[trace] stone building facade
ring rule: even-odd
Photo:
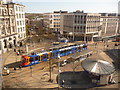
[[[55,11],[52,13],[46,13],[43,15],[44,19],[44,25],[48,28],[56,32],[59,32],[60,30],[60,22],[61,14],[66,13],[68,12],[66,11]]]
[[[16,7],[19,7],[24,8],[24,6],[22,5],[10,2],[9,4],[9,2],[7,3],[8,2],[5,3],[1,1],[0,4],[0,51],[3,52],[3,53],[8,51],[19,45],[20,46],[21,39],[22,40],[26,38],[26,37],[25,22],[24,24],[25,20],[25,16],[24,11],[23,12],[22,10],[23,14],[20,13],[22,12],[16,11]],[[19,14],[19,16],[22,18],[16,18],[18,17],[18,12]],[[19,26],[18,24],[18,20],[20,24]],[[22,22],[22,26],[21,24]]]
[[[100,36],[100,14],[90,13],[85,13],[82,11],[83,12],[79,11],[77,11],[75,12],[61,15],[61,31],[64,36],[69,39],[74,41],[76,40],[89,41],[95,39],[95,38]]]
[[[118,22],[119,20],[117,14],[112,14],[104,13],[106,14],[101,14],[101,31],[102,29],[101,37],[108,37],[111,36],[109,37],[114,36],[118,35]]]

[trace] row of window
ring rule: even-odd
[[[53,20],[60,21],[60,19],[59,19],[55,19]]]
[[[1,27],[1,31],[2,29],[1,34],[10,34],[14,32],[15,32],[15,30],[14,26],[12,27]],[[6,30],[5,31],[5,29],[6,29]]]
[[[103,21],[118,21],[118,19],[103,19]]]
[[[18,26],[25,25],[25,21],[24,20],[22,21],[17,21],[17,24]]]
[[[54,25],[54,27],[60,27],[60,25]]]
[[[19,34],[18,37],[19,39],[27,37],[26,36],[26,34],[24,32],[23,34]]]
[[[21,12],[19,11],[23,12],[24,11],[24,7],[22,6],[16,6],[16,11],[18,11]]]
[[[51,15],[50,17],[52,18],[53,17],[60,17],[60,15]]]
[[[11,9],[4,8],[0,8],[0,15],[9,15],[7,14],[12,15],[13,15],[13,10]],[[9,11],[8,12],[8,10],[9,10]]]
[[[74,23],[75,21],[75,25],[77,23],[86,24],[86,21],[76,21],[75,19]]]
[[[23,18],[25,18],[25,15],[23,14],[16,14],[16,16],[18,19]]]
[[[101,21],[87,21],[87,23],[99,23]]]
[[[60,22],[54,22],[54,24],[60,24]]]
[[[20,27],[22,28],[18,28],[18,32],[20,32],[25,31],[25,27]]]
[[[75,31],[77,29],[85,30],[86,27],[84,26],[74,26]]]

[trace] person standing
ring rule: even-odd
[[[16,49],[14,49],[14,52],[16,52]]]
[[[10,70],[8,68],[7,70],[7,75],[9,75],[10,74]]]

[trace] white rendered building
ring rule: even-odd
[[[23,42],[22,42],[26,37],[25,21],[25,17],[24,6],[19,4],[13,3],[10,1],[6,2],[2,2],[1,0],[0,5],[0,47],[1,45],[0,51],[3,52],[3,53],[8,51],[19,45],[22,45]]]

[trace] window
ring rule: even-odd
[[[17,21],[17,25],[19,26],[19,21]]]
[[[48,58],[48,55],[47,54],[43,54],[42,57],[42,59]]]
[[[30,58],[29,60],[31,63],[34,59],[35,58]]]
[[[18,7],[16,5],[16,11],[18,11]]]

